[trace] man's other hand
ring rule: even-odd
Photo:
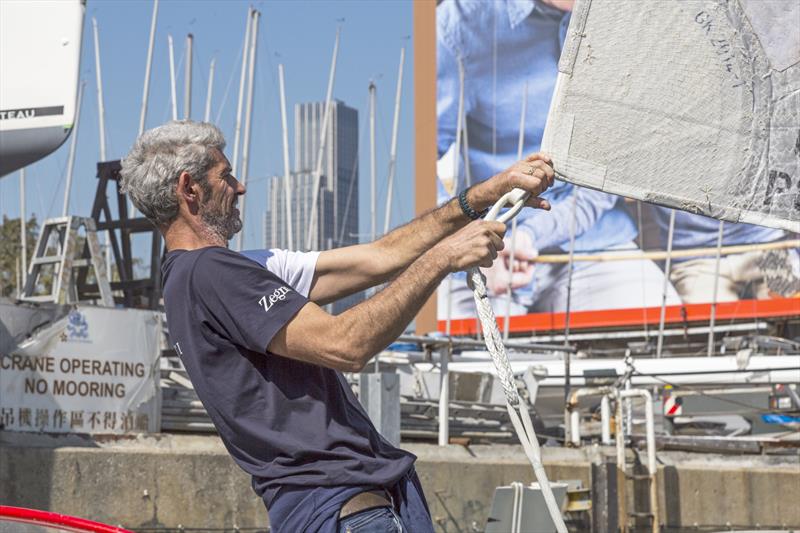
[[[476,220],[470,223],[459,231],[443,240],[434,247],[435,254],[446,261],[447,269],[451,272],[462,271],[475,266],[490,267],[500,251],[504,248],[503,236],[506,230],[505,224],[495,221]]]
[[[539,197],[543,192],[553,185],[555,176],[550,157],[541,153],[533,153],[523,160],[515,163],[505,170],[485,181],[477,184],[468,191],[467,201],[477,212],[490,207],[505,194],[516,188],[524,190],[530,193],[526,206],[540,209],[549,210],[550,206],[548,201]]]
[[[515,237],[514,250],[514,259],[512,265],[511,258],[511,237],[506,237],[504,249],[498,252],[498,257],[490,268],[484,271],[487,279],[487,288],[492,295],[501,295],[507,293],[510,285],[511,291],[531,284],[534,276],[534,263],[530,262],[538,256],[538,250],[532,242],[531,238],[526,232],[518,230]]]

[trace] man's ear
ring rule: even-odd
[[[200,186],[193,180],[191,175],[188,172],[184,171],[179,176],[177,186],[177,196],[187,204],[196,204],[200,202]]]

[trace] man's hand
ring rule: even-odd
[[[555,175],[550,157],[540,153],[534,153],[487,180],[472,187],[468,192],[467,201],[475,210],[480,211],[492,206],[501,197],[512,190],[518,188],[529,192],[530,196],[526,202],[526,206],[541,209],[550,210],[550,203],[538,196],[553,185]]]
[[[526,232],[518,230],[515,236],[513,265],[511,262],[511,240],[509,236],[505,240],[505,248],[498,253],[498,259],[493,263],[492,267],[484,271],[487,279],[487,288],[492,295],[501,295],[507,292],[510,284],[512,290],[528,285],[532,282],[534,273],[534,265],[530,261],[538,256],[538,250],[534,245],[530,237]]]
[[[490,267],[500,251],[504,248],[503,236],[506,230],[505,224],[494,221],[475,220],[454,234],[448,237],[436,245],[432,250],[436,256],[446,261],[446,267],[449,272],[462,271],[475,266]]]

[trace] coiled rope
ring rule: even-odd
[[[556,501],[541,460],[541,452],[526,403],[522,401],[517,390],[512,371],[486,287],[486,279],[480,269],[476,267],[469,270],[468,274],[469,284],[472,289],[487,348],[491,356],[506,397],[509,416],[525,452],[532,466],[554,525],[559,533],[568,533],[560,509]],[[516,215],[523,207],[529,195],[525,190],[515,189],[499,199],[485,216],[484,220],[495,220],[505,223]],[[509,209],[501,215],[500,211],[507,205],[511,205]]]

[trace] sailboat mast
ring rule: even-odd
[[[70,145],[67,167],[67,173],[62,212],[62,217],[66,217],[68,214],[69,201],[73,176],[76,149],[81,107],[85,85],[85,80],[80,86],[77,99],[75,117]]]
[[[248,51],[254,9],[251,5],[248,9],[245,37],[242,55],[242,63],[237,104],[237,110],[234,137],[232,168],[233,175],[238,177],[239,144],[240,140],[242,111],[247,70]]]
[[[144,132],[146,116],[147,112],[149,95],[149,90],[152,62],[156,26],[159,0],[154,0],[149,39],[144,82],[143,94],[138,133],[140,135]]]
[[[719,222],[715,265],[714,284],[709,327],[708,343],[707,356],[710,357],[714,354],[714,332],[716,317],[718,295],[719,279],[719,274],[721,258],[721,250],[723,239],[724,225],[724,221],[720,220]]]
[[[250,137],[253,107],[253,96],[256,56],[258,37],[258,24],[260,15],[260,11],[254,10],[253,13],[251,38],[249,58],[247,98],[247,107],[245,117],[245,126],[243,139],[241,181],[242,185],[246,187],[249,170],[249,159]],[[240,211],[242,226],[242,230],[238,233],[236,250],[240,251],[242,247],[243,235],[244,233],[246,197],[242,196],[241,200]]]
[[[369,123],[370,145],[370,203],[371,241],[376,240],[376,157],[375,134],[375,116],[376,94],[376,87],[374,82],[370,81],[368,90],[369,92]]]
[[[172,35],[168,35],[168,44],[169,60],[170,78],[171,104],[172,120],[177,120],[178,117],[177,112],[176,79],[175,78],[174,49],[173,40]]]
[[[20,210],[20,223],[21,261],[20,270],[22,282],[21,286],[24,287],[26,285],[27,277],[27,233],[26,229],[27,224],[26,209],[25,178],[25,168],[20,169],[19,180]]]
[[[95,56],[95,67],[98,107],[99,131],[100,157],[101,161],[106,161],[106,148],[105,125],[105,114],[103,93],[101,67],[99,44],[99,38],[97,20],[93,17],[92,19]]]
[[[320,132],[320,139],[314,172],[312,177],[313,181],[312,197],[309,228],[306,241],[306,249],[311,250],[313,238],[316,232],[317,218],[317,207],[319,199],[319,188],[322,170],[323,157],[331,107],[332,93],[335,76],[340,36],[341,27],[337,29],[326,95],[326,100],[322,125]]]
[[[512,291],[512,277],[514,269],[517,228],[517,221],[515,216],[512,221],[509,256],[509,276],[506,289],[504,326],[503,331],[503,338],[507,341],[509,337],[511,307]],[[517,160],[521,160],[523,151],[525,136],[525,127],[527,110],[528,90],[527,80],[524,87],[519,126],[518,143]]]
[[[664,273],[664,280],[662,290],[662,301],[660,310],[659,329],[657,341],[656,358],[660,358],[662,354],[666,301],[670,275],[672,250],[674,234],[675,218],[675,210],[673,209],[670,214],[667,243],[667,252]]]
[[[191,117],[192,81],[192,74],[193,34],[189,33],[186,38],[186,57],[184,65],[185,68],[184,73],[184,119],[189,120]]]
[[[216,58],[212,58],[210,66],[209,75],[204,115],[204,122],[209,122],[210,120],[211,106],[213,90],[213,85],[215,70],[215,66]]]
[[[389,231],[393,191],[393,184],[396,170],[397,158],[397,146],[400,108],[405,52],[404,46],[401,50],[396,91],[390,152],[389,174],[387,180],[387,193],[383,234],[385,234]]]
[[[279,86],[283,153],[284,179],[284,197],[286,212],[286,230],[287,248],[292,249],[294,245],[292,222],[291,191],[289,153],[288,131],[287,120],[285,94],[285,89],[284,68],[283,64],[279,64],[278,68],[279,74]]]

